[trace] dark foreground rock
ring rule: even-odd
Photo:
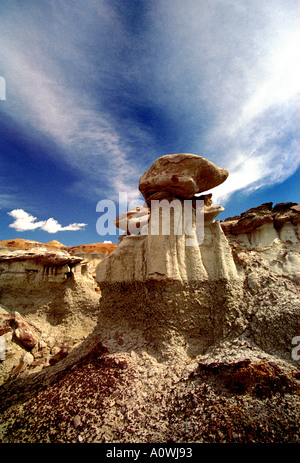
[[[1,396],[1,442],[92,443],[98,442],[122,443],[172,442],[183,443],[210,443],[299,442],[299,426],[298,417],[300,372],[284,363],[275,362],[269,357],[240,339],[232,343],[221,346],[201,358],[196,359],[184,368],[175,367],[176,360],[162,363],[142,352],[131,354],[127,352],[111,354],[100,343],[80,360],[57,373],[54,381],[33,387],[28,398],[12,404],[5,411],[5,397]]]

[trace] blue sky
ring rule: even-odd
[[[295,0],[184,0],[52,0],[34,1],[0,0],[0,75],[6,82],[6,99],[0,101],[0,239],[22,238],[45,242],[55,239],[69,245],[118,240],[118,236],[99,236],[96,231],[98,201],[109,198],[118,202],[119,192],[126,191],[130,200],[141,199],[138,189],[139,178],[160,155],[187,152],[201,155],[229,170],[230,175],[224,184],[212,190],[214,203],[223,205],[226,210],[219,217],[223,219],[265,202],[300,201],[299,188],[299,85],[300,81],[299,30],[299,6]]]

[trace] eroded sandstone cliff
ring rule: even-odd
[[[11,378],[38,371],[60,359],[92,332],[97,323],[98,318],[100,289],[94,278],[94,269],[99,262],[114,249],[114,245],[98,243],[70,248],[54,240],[45,244],[29,240],[17,239],[0,241],[0,330],[2,337],[2,342],[5,346],[4,359],[0,367],[0,384]],[[18,339],[15,314],[19,312],[34,334],[36,342],[31,348]]]

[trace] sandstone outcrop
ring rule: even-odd
[[[99,292],[95,291],[97,284],[88,270],[88,263],[80,257],[71,255],[60,247],[53,247],[53,242],[49,248],[39,243],[32,248],[26,249],[31,242],[8,240],[8,248],[0,252],[0,304],[7,309],[6,315],[1,314],[5,321],[0,330],[3,334],[10,353],[3,365],[3,375],[0,371],[0,382],[9,378],[13,368],[17,369],[18,375],[27,371],[25,363],[18,371],[22,349],[36,349],[39,340],[42,335],[49,340],[48,353],[49,358],[52,344],[61,346],[64,342],[71,343],[84,339],[93,329],[97,322],[97,314],[99,303]],[[40,362],[40,369],[47,364],[47,354],[34,361]],[[13,317],[14,330],[5,330]]]
[[[28,250],[37,249],[45,251],[65,251],[72,255],[77,255],[81,253],[87,254],[94,253],[100,253],[106,256],[116,248],[116,244],[110,243],[97,243],[85,244],[74,246],[68,246],[56,240],[44,243],[31,240],[21,239],[13,239],[9,240],[0,240],[0,251],[1,253],[14,251],[19,250]]]
[[[300,282],[300,257],[299,240],[300,236],[299,225],[299,218],[300,214],[299,207],[295,202],[275,204],[274,208],[272,203],[268,203],[252,208],[238,216],[227,219],[220,224],[232,249],[239,263],[243,260],[249,262],[255,260],[260,265],[256,265],[257,269],[253,269],[253,274],[260,273],[269,268],[274,275],[283,276],[293,281]]]
[[[80,245],[68,248],[68,252],[73,256],[77,256],[83,259],[88,266],[88,271],[95,279],[96,275],[96,269],[101,260],[102,260],[111,253],[115,250],[117,245],[113,243],[94,243],[88,244]],[[97,285],[96,287],[97,291],[99,289]]]
[[[178,153],[180,154],[166,155],[158,158],[146,172],[141,177],[139,183],[139,189],[143,195],[148,205],[150,205],[151,200],[155,199],[159,200],[171,197],[178,197],[186,199],[190,199],[196,194],[209,190],[224,182],[229,174],[227,170],[218,167],[210,161],[200,156],[187,153]]]
[[[60,283],[68,279],[72,279],[78,281],[89,278],[87,264],[79,256],[72,256],[66,252],[60,251],[49,250],[39,248],[27,250],[15,250],[11,252],[5,252],[0,255],[0,289],[7,285],[11,285],[20,287],[28,285],[32,287],[37,286],[41,283]]]
[[[275,339],[277,348],[285,358],[290,358],[290,343],[299,326],[297,290],[293,283],[299,283],[299,233],[297,219],[299,213],[297,203],[278,204],[273,208],[270,202],[247,211],[238,217],[230,218],[221,223],[215,220],[217,214],[223,210],[222,206],[212,206],[212,195],[193,196],[191,222],[193,226],[190,236],[186,232],[184,226],[184,214],[176,216],[176,211],[168,206],[176,199],[180,208],[185,201],[170,197],[172,189],[168,189],[168,199],[157,204],[158,212],[153,205],[124,215],[124,229],[128,228],[131,218],[138,220],[141,213],[146,231],[142,227],[139,234],[129,234],[122,236],[115,251],[98,265],[96,277],[102,292],[102,312],[109,321],[112,306],[115,325],[119,316],[123,322],[132,318],[130,314],[133,306],[137,317],[128,330],[139,329],[137,325],[144,326],[144,334],[156,347],[166,345],[176,332],[179,343],[185,344],[188,352],[198,355],[219,340],[242,333],[255,310],[254,299],[258,309],[253,338],[268,351],[272,352],[271,338]],[[270,334],[266,334],[262,305],[256,298],[264,299],[266,305],[272,302],[276,309],[271,318],[277,327],[275,331],[270,328]],[[199,235],[196,224],[196,203],[203,199],[202,208],[203,215]],[[170,221],[169,233],[163,233],[160,227],[164,212],[169,213]],[[273,292],[284,291],[284,287],[288,287],[282,307]],[[159,223],[153,234],[152,223],[155,219]],[[281,328],[274,319],[285,320]],[[181,233],[176,232],[181,221]],[[202,334],[197,339],[197,332]],[[162,193],[157,188],[156,193]]]
[[[165,197],[161,202],[153,201],[149,207],[145,205],[129,212],[116,220],[116,225],[130,233],[122,237],[116,250],[99,264],[97,268],[96,278],[103,291],[107,285],[117,283],[129,283],[155,281],[184,282],[199,282],[224,278],[237,278],[231,251],[218,222],[213,219],[224,209],[220,206],[212,206],[212,194],[196,198],[195,194],[220,183],[226,179],[228,172],[219,168],[204,158],[190,154],[165,155],[157,160],[140,179],[139,186],[147,201],[162,193]],[[137,234],[131,233],[131,228],[136,229],[137,221],[140,227]],[[189,210],[183,198],[190,198]],[[201,229],[199,238],[196,225]],[[200,210],[196,209],[199,202]],[[203,243],[199,247],[199,240]]]
[[[99,262],[105,257],[115,250],[117,244],[109,243],[94,243],[75,246],[67,246],[55,240],[45,243],[22,239],[15,239],[13,240],[4,240],[0,241],[0,260],[3,256],[3,261],[10,262],[20,262],[19,266],[22,267],[25,261],[31,260],[32,264],[36,261],[37,269],[32,268],[31,274],[28,270],[27,275],[36,276],[38,280],[43,274],[43,279],[50,281],[50,279],[58,281],[63,280],[75,273],[73,276],[78,278],[81,271],[88,271],[95,279],[95,270]],[[40,266],[44,262],[49,271],[42,271]],[[63,267],[64,260],[68,265]],[[20,269],[20,273],[24,273],[24,269]],[[54,272],[50,269],[53,265]],[[96,290],[100,289],[96,284]],[[25,251],[31,252],[26,254]],[[1,272],[1,264],[0,266],[0,274]]]
[[[237,278],[237,275],[231,249],[222,231],[218,222],[203,223],[204,228],[203,241],[200,247],[197,239],[196,234],[188,236],[184,234],[178,236],[172,229],[169,235],[151,235],[151,218],[149,224],[150,233],[146,235],[127,235],[122,237],[116,250],[107,258],[100,262],[97,268],[96,279],[102,289],[106,283],[139,282],[144,282],[152,280],[187,281],[199,281],[217,280],[221,278]],[[174,219],[174,214],[171,210],[170,217]],[[221,209],[217,209],[218,214]]]
[[[273,208],[273,202],[265,203],[257,207],[252,208],[243,213],[239,216],[228,218],[221,224],[223,229],[226,234],[238,235],[247,234],[266,224],[272,224],[276,230],[280,230],[284,224],[289,223],[296,225],[300,222],[300,205],[292,202],[282,203],[278,203]]]
[[[0,367],[0,383],[32,373],[54,364],[64,358],[67,350],[90,334],[97,322],[100,290],[94,278],[95,268],[102,259],[115,249],[116,245],[109,243],[98,243],[69,247],[55,240],[45,243],[22,239],[0,241],[0,303],[4,308],[0,309],[0,336],[6,347],[7,355],[3,354],[5,359]],[[30,353],[33,357],[33,362],[23,361],[23,356]]]
[[[38,248],[60,250],[65,250],[65,251],[69,248],[56,240],[53,240],[47,243],[43,243],[31,240],[19,239],[13,239],[11,240],[0,240],[0,252],[5,252],[3,251],[9,252],[9,250],[29,250],[34,248]]]
[[[148,225],[149,220],[150,216],[150,208],[146,205],[142,206],[139,206],[121,215],[114,220],[114,225],[128,234],[139,234],[144,226]]]
[[[114,225],[120,229],[126,232],[127,235],[131,235],[148,234],[148,227],[152,225],[150,223],[151,209],[146,203],[142,206],[139,206],[121,215],[114,220]],[[188,200],[192,202],[192,207],[196,210],[196,204],[203,200],[203,203],[200,207],[203,214],[203,219],[206,224],[210,223],[225,209],[221,206],[212,206],[212,194],[206,194],[208,195],[194,196]],[[169,195],[168,200],[167,200],[172,208],[173,201],[179,200]],[[163,207],[163,201],[167,198],[163,198],[161,201],[160,207]],[[184,212],[184,202],[181,207]]]
[[[89,244],[86,244],[70,247],[68,249],[69,254],[77,256],[79,256],[82,254],[85,256],[89,254],[98,254],[103,257],[107,256],[108,255],[115,250],[116,246],[116,244],[112,243],[93,243]]]

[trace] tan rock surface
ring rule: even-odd
[[[13,250],[29,250],[35,248],[42,248],[58,250],[67,250],[67,246],[55,240],[45,243],[38,242],[31,240],[21,239],[17,238],[19,239],[4,240],[0,240],[0,249],[5,248]]]
[[[15,331],[15,335],[18,340],[18,341],[22,343],[25,348],[32,349],[37,343],[37,338],[33,332],[31,327],[30,326],[23,318],[18,312],[15,312],[14,316],[16,327]]]
[[[46,250],[42,250],[39,248],[35,249],[25,250],[15,250],[8,253],[0,254],[0,262],[2,265],[7,262],[18,262],[27,261],[36,262],[42,265],[55,265],[60,266],[68,264],[72,266],[81,262],[82,260],[80,257],[72,256],[65,252],[53,250],[54,251]]]
[[[130,234],[138,234],[143,226],[147,225],[149,220],[150,214],[150,209],[146,206],[139,206],[121,215],[114,220],[114,225],[120,229]]]
[[[298,214],[297,206],[293,203],[282,203],[273,207],[271,202],[249,210],[238,216],[227,219],[220,224],[235,255],[240,256],[242,261],[253,262],[253,258],[258,264],[259,269],[257,273],[261,274],[266,268],[271,269],[274,274],[283,276],[296,282],[300,282],[300,233],[299,224],[295,223],[294,219]]]
[[[96,275],[96,269],[99,263],[107,256],[113,252],[116,248],[118,244],[110,243],[94,243],[90,244],[85,244],[72,247],[68,248],[69,255],[81,257],[87,265],[87,269],[89,274],[91,274],[95,279]],[[100,287],[96,286],[96,291],[100,291]]]
[[[197,155],[186,153],[181,153],[177,154],[167,155],[158,158],[146,172],[141,177],[139,181],[139,188],[149,206],[152,199],[162,199],[167,198],[170,196],[179,197],[187,199],[192,198],[195,194],[206,191],[224,182],[229,174],[226,169],[220,168],[213,163],[202,157]]]
[[[114,220],[114,225],[125,232],[130,235],[147,234],[151,213],[151,208],[146,205],[137,207],[121,215]],[[207,223],[211,223],[225,209],[221,206],[212,206],[213,201],[211,200],[212,194],[197,197],[195,196],[185,202],[192,201],[192,206],[195,210],[197,206],[203,211],[204,217],[204,221]],[[171,195],[168,199],[164,198],[160,201],[161,205],[166,199],[170,204],[177,199],[172,196]]]
[[[100,252],[104,254],[108,254],[114,250],[117,244],[109,243],[98,243],[84,244],[76,246],[68,246],[63,244],[56,240],[44,243],[31,240],[19,239],[4,240],[0,240],[0,253],[6,250],[6,252],[18,250],[29,250],[41,248],[45,251],[46,250],[61,251],[67,251],[69,254],[74,255],[81,252],[87,253]]]
[[[101,253],[105,255],[107,255],[114,251],[116,248],[117,244],[111,243],[93,243],[89,244],[84,244],[76,246],[70,247],[68,249],[69,254],[73,255],[77,255],[82,253],[86,254],[97,253]]]
[[[166,211],[170,218],[170,234],[153,233],[152,222],[158,217],[159,223],[161,216],[155,216],[152,209],[147,234],[143,235],[130,235],[123,237],[115,251],[98,264],[96,272],[96,279],[100,286],[106,283],[127,282],[155,280],[201,281],[210,279],[215,280],[227,275],[233,278],[237,277],[231,251],[218,222],[213,222],[214,217],[224,209],[219,206],[208,206],[202,224],[204,240],[200,246],[199,245],[195,226],[192,234],[188,236],[184,233],[185,222],[184,213],[180,219],[182,221],[181,234],[177,234],[174,224],[177,220],[175,212],[172,208]],[[193,209],[193,219],[195,222],[195,210]]]
[[[292,223],[296,225],[300,222],[300,205],[292,202],[282,203],[278,203],[273,208],[273,203],[269,202],[250,209],[242,213],[241,215],[226,219],[221,225],[226,234],[240,235],[252,233],[253,231],[266,224],[272,224],[279,231],[282,227],[282,226],[288,222]]]
[[[6,248],[6,251],[0,253],[0,304],[7,309],[0,314],[0,332],[4,337],[8,350],[7,357],[0,367],[0,383],[6,380],[14,372],[14,376],[18,377],[23,374],[27,374],[28,369],[19,356],[22,349],[36,349],[38,339],[42,334],[46,337],[39,344],[44,347],[48,346],[49,355],[51,342],[60,345],[66,340],[74,339],[81,340],[91,332],[96,324],[99,301],[99,294],[95,290],[97,285],[92,275],[88,272],[87,265],[81,257],[71,255],[60,249],[48,249],[44,247],[37,246],[29,249]],[[41,357],[34,360],[40,364],[32,363],[40,369],[47,364],[47,356],[45,352]]]

